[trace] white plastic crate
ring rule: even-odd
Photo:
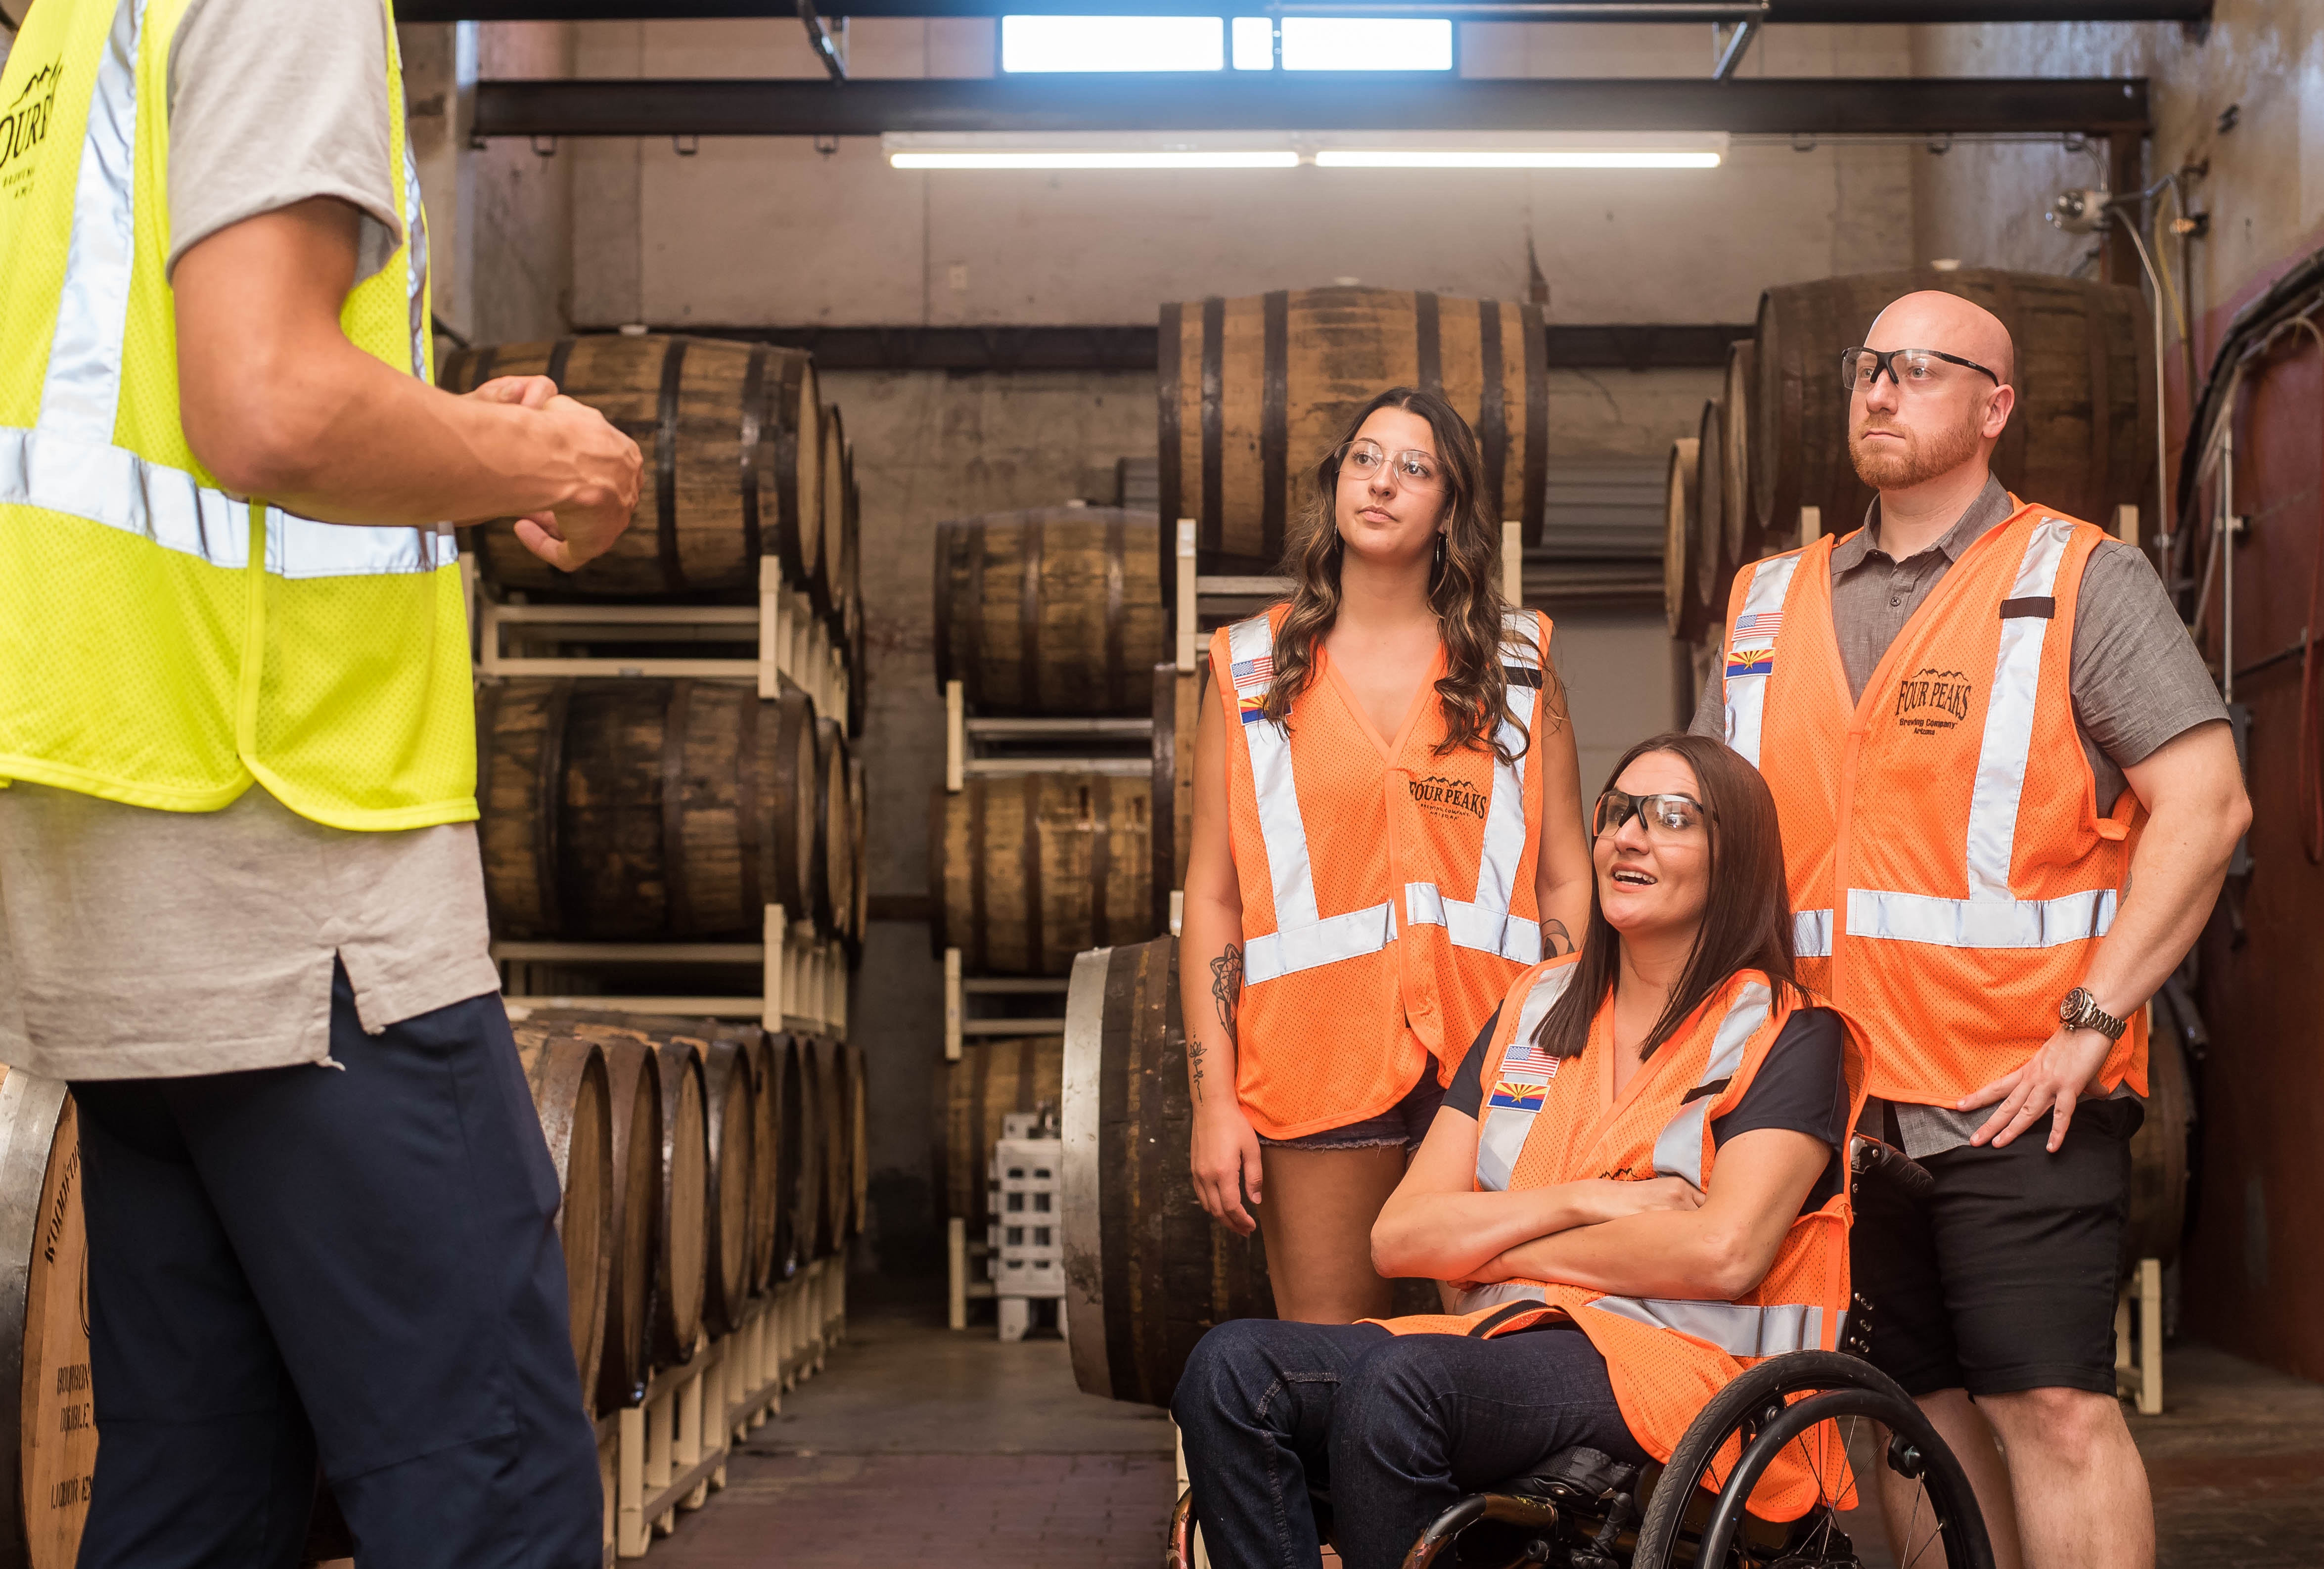
[[[1004,1123],[1005,1136],[994,1144],[988,1182],[990,1271],[996,1297],[1056,1297],[1064,1292],[1060,1186],[1062,1144],[1056,1138],[1032,1136],[1041,1126],[1035,1117],[1011,1115]]]

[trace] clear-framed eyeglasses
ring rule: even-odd
[[[1592,835],[1599,838],[1618,831],[1635,815],[1650,838],[1664,840],[1681,838],[1702,827],[1708,814],[1704,806],[1688,795],[1671,793],[1634,795],[1615,789],[1604,791],[1595,804],[1592,820]]]
[[[1392,473],[1404,488],[1418,493],[1432,493],[1443,488],[1443,467],[1435,455],[1416,449],[1404,449],[1392,455],[1376,442],[1361,438],[1342,448],[1337,455],[1341,475],[1368,483],[1385,473]]]
[[[1844,349],[1840,354],[1841,386],[1849,393],[1869,390],[1885,374],[1902,392],[1934,390],[1966,380],[1969,374],[1981,374],[1997,386],[2001,385],[1999,375],[1981,364],[1941,351],[1925,348],[1873,349],[1858,346]]]

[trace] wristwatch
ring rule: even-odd
[[[2126,1028],[2126,1022],[2104,1011],[2098,1004],[2093,995],[2085,988],[2077,986],[2061,1001],[2058,1014],[2065,1028],[2071,1029],[2092,1029],[2105,1036],[2110,1042],[2118,1040]]]

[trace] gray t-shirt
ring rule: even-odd
[[[2097,810],[2112,810],[2126,783],[2125,771],[2185,731],[2227,716],[2224,705],[2198,651],[2144,555],[2124,542],[2109,540],[2100,544],[2087,559],[2077,601],[2068,681],[2078,732],[2094,776]],[[1935,543],[1900,563],[1879,549],[1879,503],[1868,510],[1864,528],[1836,545],[1831,557],[1834,631],[1853,697],[1858,698],[1891,643],[1943,576],[1977,540],[2013,513],[2008,494],[1990,477],[1959,521]],[[1922,1157],[1960,1146],[1990,1117],[1990,1109],[1966,1114],[1939,1106],[1896,1106],[1906,1152]],[[1724,687],[1716,678],[1706,683],[1691,731],[1717,738],[1725,735]]]
[[[367,1031],[495,989],[475,834],[469,823],[392,833],[349,833],[300,819],[257,787],[219,812],[173,814],[20,782],[0,790],[0,1060],[57,1078],[165,1077],[326,1061],[334,961],[344,964]],[[385,116],[386,23],[378,0],[193,0],[174,39],[169,94],[171,264],[191,245],[237,221],[318,196],[346,200],[362,213],[359,275],[376,273],[401,242],[401,198],[391,177]]]

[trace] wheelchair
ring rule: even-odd
[[[1829,1419],[1849,1441],[1875,1423],[1891,1435],[1877,1463],[1917,1484],[1900,1569],[1993,1569],[1983,1518],[1965,1472],[1910,1396],[1865,1359],[1872,1305],[1857,1296],[1839,1350],[1795,1352],[1768,1358],[1726,1385],[1689,1425],[1666,1465],[1633,1466],[1586,1447],[1563,1450],[1539,1471],[1459,1500],[1426,1527],[1403,1559],[1407,1569],[1861,1569],[1835,1506],[1843,1478],[1827,1477],[1818,1501],[1798,1520],[1777,1523],[1748,1514],[1746,1502],[1759,1479],[1783,1451]],[[1918,1187],[1927,1175],[1886,1147],[1861,1140],[1851,1156],[1856,1173]],[[1190,1492],[1181,1498],[1173,1517],[1165,1569],[1195,1569]],[[1722,1482],[1713,1482],[1716,1459],[1731,1441],[1740,1452]],[[1317,1496],[1319,1521],[1328,1515],[1328,1497]],[[1871,1474],[1858,1474],[1858,1489],[1876,1486]]]

